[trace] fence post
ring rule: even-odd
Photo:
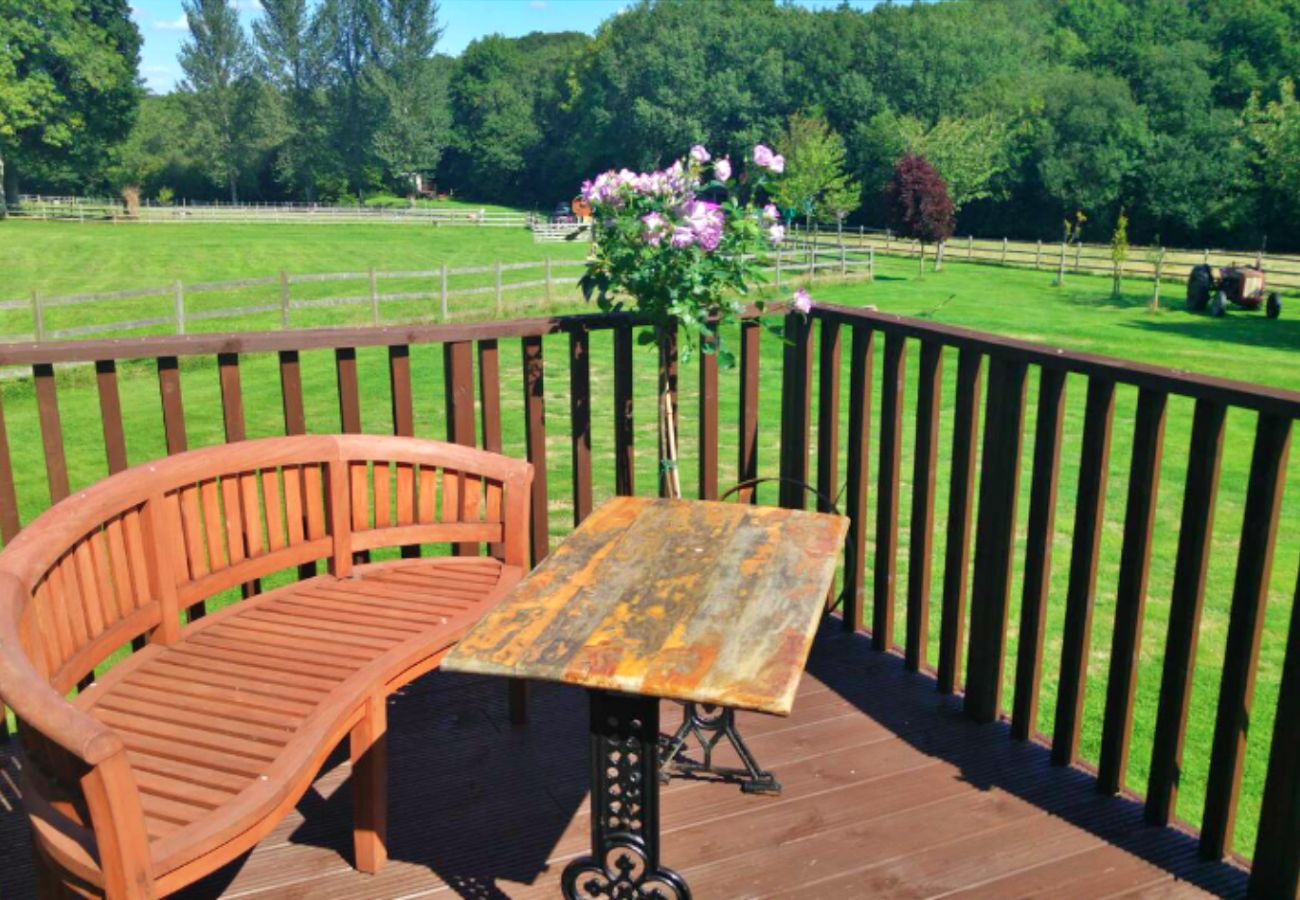
[[[1035,268],[1037,271],[1040,267],[1042,248],[1042,242],[1040,238],[1036,244]]]
[[[874,281],[874,246],[868,248],[868,281]]]
[[[445,262],[441,267],[441,287],[440,291],[441,299],[441,315],[443,322],[448,321],[449,317],[448,302],[448,268]]]
[[[289,282],[288,277],[285,270],[280,270],[280,294],[279,296],[280,304],[281,326],[282,330],[289,330],[289,324],[290,303]]]
[[[552,302],[552,261],[549,255],[545,259],[545,305],[549,308]]]
[[[847,259],[845,249],[843,244],[841,241],[840,250],[840,272],[841,276],[847,276]]]
[[[1203,264],[1208,266],[1210,261],[1210,252],[1208,248],[1203,251]]]
[[[1005,266],[1007,254],[1008,240],[1005,236],[1002,245],[1001,260],[1000,264]]]
[[[1080,263],[1081,257],[1081,243],[1076,243],[1075,248],[1075,254],[1074,269],[1076,275],[1081,271]]]
[[[816,279],[816,255],[817,251],[815,242],[808,245],[808,276],[810,282]]]
[[[1060,255],[1057,278],[1057,285],[1064,285],[1064,278],[1066,262],[1066,255],[1067,245],[1064,239],[1061,244]]]
[[[1160,306],[1160,292],[1164,252],[1164,248],[1158,248],[1154,266],[1154,291],[1152,301],[1152,310],[1158,310]]]
[[[380,321],[379,301],[377,285],[377,279],[375,270],[372,265],[369,269],[369,292],[372,316],[372,324],[378,325]]]
[[[967,250],[967,259],[969,260],[973,259],[973,235],[968,235]]]
[[[780,289],[782,280],[782,268],[783,252],[782,247],[778,244],[776,257],[775,280],[775,285],[778,290]]]
[[[498,259],[495,265],[495,302],[496,314],[499,319],[502,315],[503,311],[502,300],[502,262]]]
[[[186,333],[185,328],[185,317],[183,285],[181,279],[176,279],[174,286],[174,306],[177,335],[183,335]]]
[[[891,241],[892,233],[891,229],[886,229],[885,234],[885,252],[888,253],[890,252],[890,245]]]
[[[861,224],[859,226],[859,245],[865,244],[865,226]]]
[[[45,332],[43,316],[43,309],[40,294],[38,290],[33,290],[31,295],[32,299],[32,307],[35,341],[40,342],[45,340]]]

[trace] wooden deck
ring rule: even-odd
[[[976,725],[936,692],[932,678],[906,674],[898,657],[870,651],[867,640],[827,628],[820,634],[790,719],[744,714],[741,725],[761,763],[774,770],[786,788],[780,797],[746,796],[730,785],[674,780],[663,792],[664,861],[686,877],[698,898],[780,896],[828,897],[1061,896],[1069,897],[1243,895],[1247,876],[1236,866],[1199,861],[1195,840],[1177,831],[1144,826],[1137,802],[1099,797],[1091,777],[1075,769],[1052,768],[1046,748],[1010,741],[1005,725]],[[410,686],[391,706],[391,863],[379,877],[361,875],[350,868],[351,828],[346,754],[337,754],[295,812],[250,855],[182,895],[272,898],[554,897],[563,863],[584,851],[587,840],[585,700],[576,688],[538,685],[528,727],[508,725],[503,682],[436,673]],[[25,820],[14,805],[13,760],[5,756],[0,781],[0,895],[8,900],[34,895]],[[665,712],[665,727],[676,723],[678,711]]]

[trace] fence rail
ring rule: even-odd
[[[942,261],[970,262],[1036,269],[1061,274],[1113,275],[1115,269],[1109,246],[1098,244],[987,239],[967,236],[950,238],[942,248]],[[1184,283],[1193,266],[1204,264],[1217,268],[1233,265],[1247,265],[1264,269],[1269,287],[1290,290],[1300,289],[1300,256],[1243,251],[1132,246],[1121,268],[1122,278],[1156,279],[1157,275],[1163,281]],[[862,228],[839,231],[797,232],[823,246],[838,246],[842,243],[858,249],[873,248],[884,255],[917,257],[922,250],[917,240],[900,237],[884,230]],[[925,253],[933,259],[937,248],[926,244]]]
[[[1210,557],[1226,552],[1213,540],[1219,493],[1244,506],[1226,625],[1202,635],[1224,644],[1216,702],[1199,708],[1213,727],[1204,807],[1196,821],[1202,854],[1217,859],[1231,851],[1248,728],[1264,719],[1251,708],[1293,424],[1300,416],[1300,393],[1141,365],[853,308],[831,306],[787,317],[776,383],[757,379],[763,330],[751,322],[740,327],[738,376],[721,379],[715,355],[699,358],[698,418],[682,453],[699,465],[698,497],[718,498],[721,396],[739,409],[737,473],[743,479],[759,472],[760,401],[779,383],[780,414],[768,427],[779,433],[779,471],[791,484],[815,482],[823,497],[837,497],[841,471],[847,481],[842,508],[850,518],[841,599],[844,628],[869,631],[877,650],[902,653],[909,670],[934,672],[939,691],[959,695],[967,715],[986,724],[1004,715],[1003,672],[1014,666],[1011,736],[1046,740],[1058,765],[1093,762],[1102,793],[1124,790],[1128,759],[1139,739],[1133,725],[1139,647],[1164,650],[1144,812],[1155,826],[1173,825],[1178,791],[1186,788],[1185,744]],[[259,332],[0,346],[0,365],[29,367],[35,390],[12,394],[26,421],[38,422],[49,501],[69,496],[69,466],[55,367],[94,362],[108,470],[125,467],[127,429],[162,427],[168,454],[187,449],[186,418],[218,415],[194,399],[203,378],[217,379],[227,441],[244,435],[245,390],[282,399],[285,434],[305,431],[303,352],[332,351],[341,431],[362,430],[362,383],[388,382],[394,432],[414,433],[414,402],[435,392],[413,389],[412,348],[441,347],[448,440],[501,450],[502,416],[517,417],[534,471],[531,545],[534,562],[550,550],[552,503],[580,522],[592,509],[593,447],[605,447],[617,494],[635,494],[632,347],[646,320],[627,313],[455,324]],[[1297,596],[1282,640],[1284,657],[1262,798],[1251,888],[1256,897],[1300,897],[1300,730],[1300,601]],[[1091,646],[1099,553],[1107,522],[1104,498],[1112,468],[1128,482],[1112,640],[1106,648]],[[1173,449],[1179,476],[1161,501],[1182,506],[1175,556],[1158,556],[1155,518],[1167,423],[1190,416],[1190,444]],[[1053,541],[1071,544],[1057,685],[1050,691],[1042,682]],[[1090,660],[1101,653],[1108,669],[1099,759],[1086,759],[1080,740]],[[117,364],[152,360],[158,380],[157,413],[119,401]],[[9,542],[21,527],[15,478],[0,406],[0,538]],[[1171,610],[1163,634],[1152,634],[1144,609],[1154,567],[1173,568]],[[1054,521],[1066,447],[1081,453],[1071,524]],[[594,441],[591,372],[613,387],[612,437]],[[502,405],[502,341],[519,341],[521,404]],[[676,331],[660,333],[659,381],[675,396],[680,389]],[[952,427],[939,427],[944,367],[955,365],[955,396]],[[1008,650],[1015,571],[1024,566],[1016,658]],[[544,414],[546,391],[556,377],[568,396],[569,419]],[[1083,383],[1084,411],[1079,420],[1062,414],[1068,379]],[[1016,541],[1022,482],[1028,493],[1028,532],[1023,546]],[[937,670],[931,667],[927,638],[931,613],[939,618]],[[906,473],[899,450],[914,420],[917,450]],[[910,539],[902,550],[899,516],[910,483]],[[1220,467],[1249,459],[1247,478],[1220,481]],[[544,338],[568,338],[567,350],[543,364]],[[450,413],[477,392],[480,422]],[[275,354],[278,372],[240,365],[259,354]],[[210,360],[215,367],[190,370],[182,396],[181,360]],[[1038,736],[1039,706],[1054,710],[1052,734]],[[781,506],[804,507],[804,491],[782,489]],[[546,437],[548,427],[571,438],[571,457]],[[572,500],[566,479],[546,479],[553,465],[572,467]],[[1131,448],[1126,460],[1110,460],[1111,444]],[[931,585],[929,572],[943,558],[943,583]],[[940,459],[951,453],[949,479],[937,478]],[[387,348],[387,357],[358,355],[362,347]],[[894,576],[904,556],[909,570],[905,585]],[[1033,428],[1032,459],[1024,459],[1027,428]],[[1225,424],[1246,415],[1248,434]],[[870,495],[872,453],[876,455],[875,501]],[[899,618],[906,636],[900,648],[893,642]],[[947,504],[935,503],[947,482]],[[846,400],[848,428],[839,429]]]
[[[9,313],[8,322],[23,320],[32,330],[17,331],[0,315],[0,341],[48,341],[165,328],[183,336],[191,323],[221,321],[236,323],[250,316],[263,316],[248,327],[294,329],[294,312],[334,308],[369,307],[371,324],[433,320],[447,322],[470,316],[519,312],[521,306],[544,309],[578,282],[574,269],[583,267],[583,261],[548,258],[544,260],[415,270],[291,274],[282,270],[279,275],[201,283],[174,282],[149,287],[53,296],[34,290],[28,298],[0,301],[0,313]],[[828,248],[797,241],[771,255],[767,271],[779,289],[789,277],[874,276],[874,251],[870,248]],[[340,285],[341,295],[295,297],[294,286]],[[218,307],[195,308],[189,298],[214,294],[231,294],[235,301]],[[78,324],[58,327],[51,321],[51,311],[79,310]],[[135,306],[126,315],[105,305],[144,300],[160,301],[148,310]],[[459,298],[481,298],[492,295],[492,304],[455,304]],[[406,282],[397,290],[381,290],[382,282]],[[398,304],[429,303],[424,309],[400,308]],[[88,315],[101,320],[88,324],[80,323]],[[469,283],[490,275],[487,284]],[[276,321],[266,321],[267,314],[280,314]],[[520,272],[542,276],[519,279]]]

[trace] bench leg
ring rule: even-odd
[[[354,814],[354,843],[355,865],[358,870],[370,874],[377,874],[387,862],[387,798],[386,697],[382,694],[369,698],[366,713],[350,734],[351,777]]]

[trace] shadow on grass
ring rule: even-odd
[[[1262,312],[1232,311],[1217,319],[1204,315],[1173,311],[1140,320],[1123,323],[1125,327],[1169,335],[1226,343],[1232,343],[1274,349],[1300,351],[1300,318],[1286,318],[1288,310],[1284,309],[1282,318],[1269,320]],[[1225,373],[1226,377],[1249,378],[1249,362],[1240,374]],[[1300,304],[1292,304],[1293,315],[1300,316]]]

